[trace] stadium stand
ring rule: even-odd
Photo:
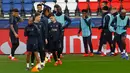
[[[129,14],[130,10],[130,0],[123,0],[122,4],[122,8],[126,9],[128,12]]]
[[[67,2],[67,7],[69,11],[69,16],[75,16],[75,12],[77,7],[77,2]]]
[[[37,10],[37,4],[40,4],[42,2],[46,2],[44,3],[52,8],[51,12],[52,11],[54,10],[54,6],[55,4],[59,4],[61,7],[63,11],[63,13],[66,13],[67,10],[67,14],[70,16],[76,16],[76,12],[78,12],[78,14],[80,14],[82,9],[87,9],[90,15],[94,16],[97,15],[98,17],[98,14],[101,14],[102,3],[103,1],[107,1],[108,3],[108,5],[107,6],[111,8],[112,7],[116,7],[120,12],[120,9],[124,8],[129,12],[130,12],[130,8],[129,3],[130,5],[130,0],[2,0],[1,3],[1,11],[4,16],[8,15],[7,16],[10,14],[10,10],[13,8],[17,8],[21,14],[26,14],[24,15],[28,14],[32,15],[35,9],[36,12]]]
[[[62,9],[63,14],[65,10],[67,5],[66,2],[57,2],[56,4],[60,5]]]
[[[92,16],[93,15],[98,15],[98,10],[99,12],[98,8],[99,10],[99,4],[98,0],[90,0],[89,5],[90,11]]]
[[[112,7],[116,7],[119,12],[121,7],[121,2],[118,0],[112,0],[111,5]]]
[[[46,2],[45,5],[47,5],[51,7],[51,11],[55,10],[54,9],[55,2]]]

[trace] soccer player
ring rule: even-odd
[[[98,28],[99,30],[102,29],[101,36],[100,37],[99,48],[97,52],[97,54],[101,54],[101,55],[102,56],[106,56],[106,52],[105,51],[102,55],[101,52],[102,48],[102,45],[105,49],[106,47],[106,36],[107,38],[105,28],[106,25],[103,23],[107,20],[104,20],[106,15],[109,13],[109,8],[106,6],[105,5],[102,9],[103,15],[102,13],[102,17],[101,26]]]
[[[112,56],[116,56],[115,49],[113,49],[114,48],[113,43],[114,44],[112,37],[112,34],[115,30],[114,29],[111,25],[111,24],[113,20],[119,13],[118,13],[116,8],[114,7],[112,7],[110,12],[112,13],[110,13],[105,16],[108,22],[108,28],[110,32],[108,33],[111,33],[108,37],[110,37],[108,41],[109,43],[110,41],[111,47],[113,48],[110,49],[110,53],[107,55]],[[111,43],[112,43],[112,44],[111,44]]]
[[[82,12],[82,16],[80,20],[81,21],[80,28],[78,33],[78,37],[80,33],[82,30],[83,43],[84,43],[85,53],[83,56],[86,57],[90,55],[91,56],[95,55],[93,53],[93,48],[92,43],[91,39],[92,41],[91,36],[92,34],[91,27],[92,29],[91,24],[91,19],[92,18],[88,17],[87,12],[87,10],[83,9]],[[89,55],[88,49],[88,45],[89,45],[91,53]]]
[[[30,57],[32,53],[33,52],[36,58],[37,63],[40,69],[40,60],[38,54],[38,38],[40,34],[39,28],[38,30],[37,28],[33,23],[33,18],[29,18],[28,23],[28,24],[25,28],[25,30],[24,35],[28,37],[27,42],[27,54],[26,61],[27,65],[26,69],[29,70],[30,68],[29,64],[30,60]],[[36,14],[34,22],[37,22],[35,21],[39,20],[39,18]]]
[[[11,50],[11,54],[7,57],[14,61],[18,60],[17,59],[17,58],[14,57],[15,50],[16,50],[19,45],[19,41],[18,30],[18,26],[19,22],[22,22],[24,20],[19,16],[18,9],[12,9],[12,13],[10,19],[9,18],[10,29],[9,34],[12,45]]]
[[[38,39],[38,47],[40,55],[41,63],[41,65],[42,69],[45,65],[45,61],[44,63],[45,57],[45,53],[44,48],[45,44],[43,43],[48,43],[47,37],[48,33],[48,30],[45,29],[48,28],[44,25],[43,24],[41,21],[41,17],[40,13],[36,12],[36,14],[39,18],[40,15],[40,21],[38,22],[34,22],[34,25],[37,26],[40,31],[40,35]],[[31,64],[33,67],[34,63],[34,55],[32,54],[31,60],[32,58],[31,62],[32,61],[31,63],[33,64]]]
[[[61,7],[57,4],[54,6],[54,8],[53,13],[56,14],[57,10],[57,8]]]
[[[130,17],[126,16],[126,10],[124,9],[122,9],[120,14],[116,16],[112,22],[111,26],[113,26],[115,30],[115,36],[113,41],[114,43],[114,48],[115,50],[115,45],[117,42],[119,49],[120,47],[121,55],[123,56],[120,56],[124,59],[125,58],[127,60],[129,60],[128,53],[127,55],[126,48],[126,41],[125,43],[127,33],[126,32],[127,29],[129,25],[129,18]]]
[[[44,4],[44,2],[42,2],[42,3],[37,5],[37,9],[39,9],[35,12],[39,12],[42,16],[43,12],[44,8],[45,8],[51,9],[50,10],[52,9],[48,6]],[[42,4],[44,7],[43,9]]]
[[[49,15],[51,12],[49,8],[44,8],[43,13],[43,15],[41,17],[41,21],[46,28],[47,32],[48,30],[48,23],[50,22]],[[52,54],[50,49],[49,48],[49,44],[47,43],[45,43],[45,47],[44,45],[46,54],[46,59],[48,59],[48,62],[51,62],[51,58]]]
[[[62,24],[62,28],[64,29],[68,27],[71,23],[71,19],[62,13],[62,8],[60,6],[56,6],[57,8],[56,7],[56,12],[55,15],[54,13],[56,20]],[[64,40],[63,42],[64,38],[64,30],[62,30],[61,44],[61,49],[60,47],[61,51],[59,52],[62,54],[60,54],[62,58],[63,47],[64,48],[63,44]],[[67,21],[67,25],[66,23]]]
[[[58,64],[62,64],[62,61],[60,59],[60,53],[61,55],[60,50],[59,48],[61,43],[61,39],[60,39],[62,35],[62,27],[61,22],[60,24],[57,20],[56,22],[56,19],[53,13],[52,13],[50,14],[49,15],[51,22],[50,22],[48,27],[49,33],[49,45],[52,51],[55,62],[55,64],[53,65],[57,66]],[[57,51],[57,55],[56,53]],[[58,56],[58,57],[57,58],[57,56]]]
[[[103,22],[103,26],[102,29],[103,27],[102,31],[103,35],[102,38],[104,42],[103,45],[104,43],[103,47],[104,45],[104,52],[102,52],[101,56],[106,56],[106,43],[108,42],[110,46],[110,54],[108,55],[114,55],[113,51],[114,49],[113,50],[112,36],[112,32],[115,30],[112,28],[110,28],[110,25],[113,19],[114,19],[114,15],[115,16],[118,14],[116,10],[116,8],[112,8],[111,11],[111,15],[109,12],[108,14],[104,16]]]

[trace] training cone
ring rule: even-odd
[[[39,72],[38,68],[38,64],[32,68],[31,72]]]

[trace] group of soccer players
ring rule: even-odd
[[[64,29],[68,27],[71,23],[71,21],[69,17],[62,13],[62,9],[59,5],[55,5],[54,7],[54,11],[52,12],[51,13],[51,8],[43,3],[37,5],[38,10],[36,11],[34,16],[28,18],[28,24],[25,29],[24,36],[28,37],[27,38],[27,51],[28,51],[26,59],[27,65],[27,70],[31,69],[30,68],[30,57],[31,59],[31,66],[34,66],[34,60],[36,56],[36,61],[39,69],[43,68],[45,65],[45,57],[46,57],[50,60],[48,60],[50,63],[51,52],[53,56],[55,61],[54,65],[57,66],[58,64],[62,64],[62,62],[60,58],[62,57],[63,45],[64,33]],[[99,45],[99,48],[97,52],[95,53],[100,54],[102,55],[100,56],[105,56],[108,54],[105,52],[101,52],[102,46],[105,50],[107,41],[109,43],[111,52],[107,55],[115,55],[115,47],[116,43],[117,43],[120,49],[122,58],[129,59],[128,55],[126,51],[126,45],[125,41],[126,37],[126,31],[129,24],[129,19],[127,15],[126,17],[126,10],[124,9],[122,9],[120,13],[118,13],[116,8],[112,7],[110,10],[109,7],[105,5],[106,3],[107,2],[103,2],[102,13],[103,11],[102,20],[102,24],[99,28],[99,30],[102,29]],[[83,43],[84,43],[85,53],[83,56],[94,56],[93,52],[92,39],[91,40],[92,33],[91,28],[92,30],[92,23],[91,19],[87,14],[88,10],[84,9],[82,11],[82,16],[80,19],[80,25],[78,35],[79,36],[81,31],[82,31]],[[23,19],[19,16],[18,9],[12,9],[12,13],[10,19],[9,18],[10,26],[10,33],[9,31],[10,39],[12,44],[11,53],[8,57],[12,60],[17,60],[14,56],[15,51],[16,49],[19,45],[18,26],[18,23],[23,21]],[[90,50],[90,54],[88,50],[88,45],[89,45]],[[112,35],[114,32],[114,40],[112,37],[113,35]],[[42,5],[44,5],[44,8],[42,8]],[[39,57],[40,54],[40,59]],[[39,52],[39,56],[38,54]]]
[[[55,8],[53,12],[51,12],[51,8],[43,3],[39,4],[38,3],[37,8],[38,10],[36,11],[34,16],[28,18],[28,24],[25,28],[24,36],[27,37],[27,55],[26,59],[27,65],[27,70],[31,69],[30,68],[30,57],[31,59],[31,66],[34,66],[34,60],[36,56],[36,61],[39,69],[43,68],[44,67],[46,62],[45,61],[45,57],[47,57],[49,62],[51,62],[50,58],[52,53],[53,56],[55,61],[54,65],[57,66],[59,63],[61,66],[62,62],[60,59],[62,57],[63,45],[64,33],[64,29],[68,27],[71,23],[71,19],[62,13],[62,10],[60,6],[59,5],[55,5],[54,8]],[[23,19],[19,16],[18,9],[12,9],[12,12],[10,20],[9,19],[10,25],[10,38],[12,43],[11,54],[9,56],[10,59],[16,61],[14,60],[18,60],[14,57],[14,53],[19,44],[18,29],[18,23],[23,21]],[[44,9],[43,10],[42,5],[44,5]],[[40,54],[40,59],[39,57]]]

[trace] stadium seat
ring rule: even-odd
[[[66,5],[68,5],[64,2],[59,2],[55,3],[58,4],[62,9],[63,14],[66,8]]]
[[[45,0],[33,0],[36,2],[43,2]]]
[[[51,7],[51,11],[55,10],[54,9],[54,7],[55,3],[53,2],[46,2],[45,5],[47,5]]]
[[[22,4],[21,3],[19,4],[13,4],[13,8],[17,8],[21,14],[22,6]]]
[[[32,3],[34,1],[30,0],[23,0],[24,3]]]
[[[10,12],[11,8],[11,4],[2,4],[2,9],[4,14],[6,14]]]
[[[119,0],[112,0],[112,2],[117,2],[121,0]]]
[[[122,6],[125,10],[126,9],[127,12],[130,12],[130,1],[124,1],[122,2]]]
[[[11,8],[11,4],[2,4],[2,12],[4,16],[5,17],[9,17],[9,15]]]
[[[98,0],[88,0],[91,2],[98,2]]]
[[[40,2],[36,2],[35,1],[34,6],[35,11],[37,11],[37,5],[41,3]],[[42,7],[43,9],[43,4]]]
[[[56,0],[44,0],[47,2],[54,2]]]
[[[32,11],[33,7],[32,3],[29,4],[25,3],[24,3],[23,7],[24,5],[24,11],[26,15],[24,16],[31,16]]]
[[[13,1],[11,0],[2,0],[2,3],[11,3]]]
[[[67,5],[69,12],[70,15],[68,16],[74,16],[76,8],[77,8],[77,2],[68,2]]]
[[[58,2],[65,2],[65,0],[55,0]]]
[[[87,2],[87,0],[78,0],[78,2]]]
[[[15,3],[19,4],[23,2],[20,0],[13,0],[13,3],[17,4]]]
[[[88,2],[78,2],[78,7],[80,11],[80,12],[84,9],[88,9]]]
[[[97,2],[92,2],[94,1],[90,2],[89,1],[90,12],[91,10],[91,15],[97,15],[98,9],[99,7],[99,3]]]
[[[125,1],[130,1],[130,0],[122,0]]]
[[[68,0],[68,2],[76,2],[76,0]]]
[[[121,3],[120,1],[112,1],[111,4],[112,7],[116,7],[118,11],[119,9],[120,11]]]

